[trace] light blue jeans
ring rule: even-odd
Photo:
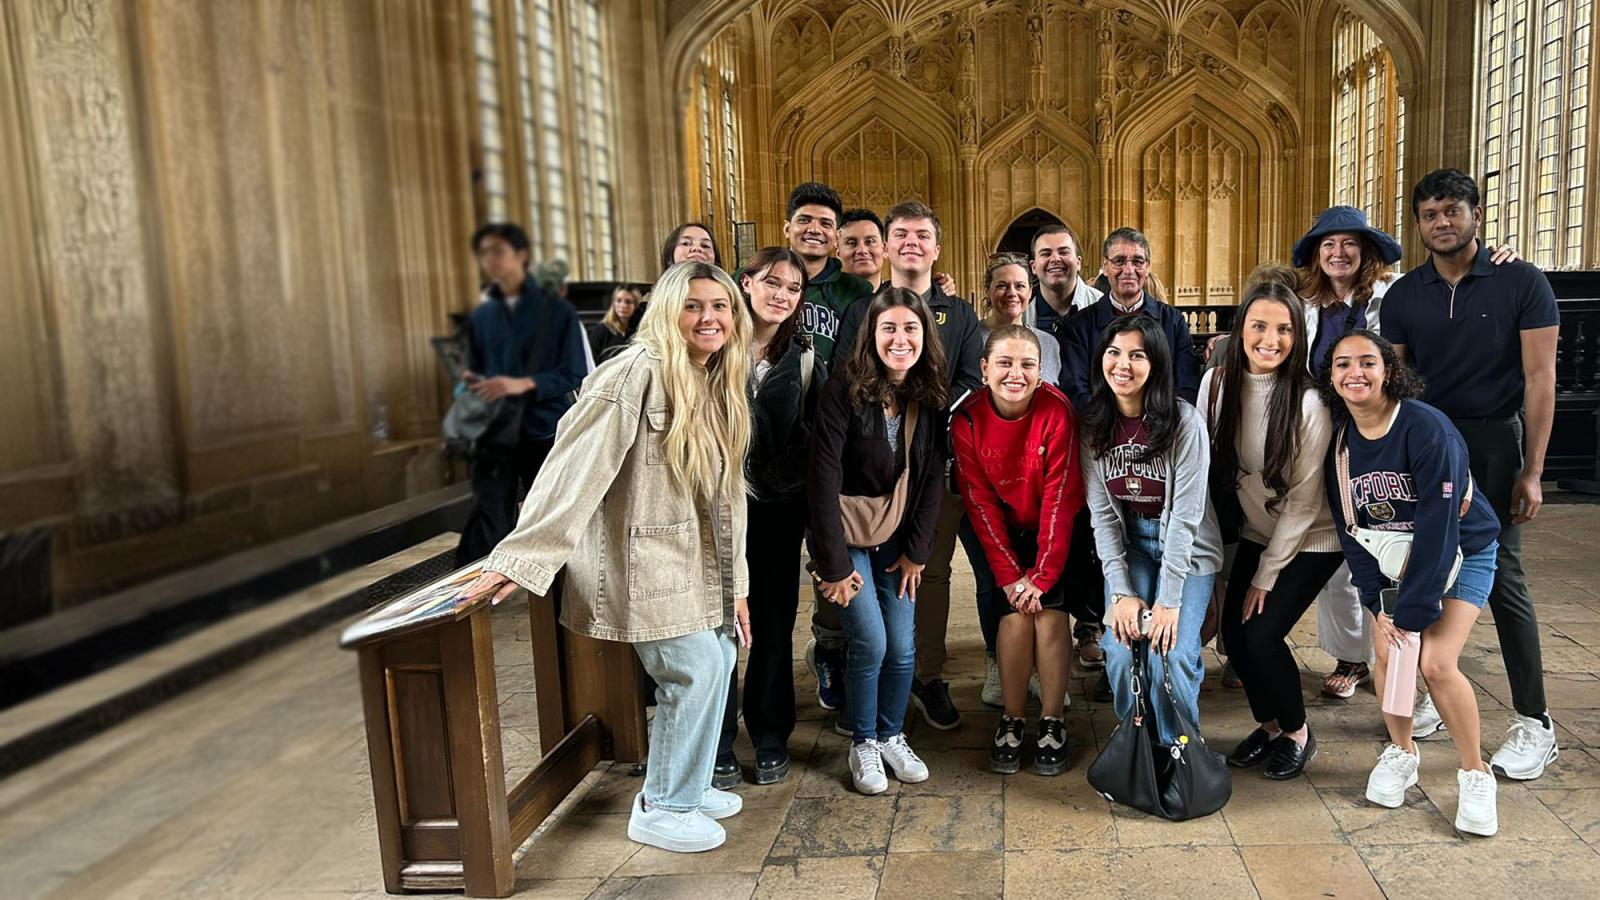
[[[1179,729],[1161,679],[1169,675],[1176,699],[1189,721],[1199,728],[1198,694],[1204,671],[1201,650],[1200,634],[1212,593],[1215,575],[1190,575],[1184,581],[1176,642],[1170,654],[1148,654],[1149,682],[1141,685],[1154,714],[1160,739],[1168,745],[1175,742]],[[1126,515],[1125,550],[1133,592],[1148,603],[1153,605],[1162,558],[1159,521],[1130,514]],[[1100,642],[1106,656],[1106,672],[1113,691],[1114,710],[1119,720],[1131,713],[1134,703],[1129,682],[1135,656],[1107,628]],[[1106,591],[1106,611],[1113,609],[1109,584]]]
[[[908,596],[898,597],[900,573],[883,571],[900,557],[898,552],[849,548],[853,567],[864,579],[863,587],[848,606],[838,610],[847,641],[845,721],[852,727],[854,741],[886,740],[902,733],[915,663],[913,600]]]
[[[673,638],[635,643],[634,648],[646,672],[655,680],[657,705],[649,747],[644,796],[649,805],[683,813],[699,809],[711,784],[729,680],[737,658],[737,647],[733,637],[719,627]]]

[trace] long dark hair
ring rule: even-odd
[[[1236,488],[1242,470],[1239,462],[1238,441],[1243,415],[1245,384],[1248,366],[1244,337],[1249,310],[1256,302],[1277,302],[1287,310],[1293,331],[1291,350],[1275,370],[1268,405],[1262,478],[1271,496],[1265,508],[1276,514],[1286,499],[1299,446],[1299,430],[1305,391],[1313,385],[1306,366],[1307,355],[1304,304],[1296,294],[1280,283],[1267,281],[1255,284],[1236,311],[1223,365],[1211,377],[1222,379],[1220,408],[1217,412],[1216,432],[1211,465],[1226,475],[1229,484]]]
[[[945,357],[939,333],[927,304],[918,293],[904,288],[886,287],[871,298],[859,333],[841,371],[850,382],[850,400],[856,408],[898,402],[903,404],[914,401],[930,409],[944,408],[948,395],[944,375]],[[877,323],[882,314],[895,307],[909,308],[919,318],[922,331],[922,353],[899,386],[890,380],[885,366],[877,353],[875,336]]]
[[[809,281],[804,261],[789,247],[769,246],[756,252],[748,264],[736,274],[735,279],[744,294],[744,301],[751,314],[754,326],[755,316],[749,292],[743,287],[745,279],[757,280],[777,264],[784,263],[792,266],[799,275],[801,298],[788,318],[780,324],[776,333],[766,349],[763,359],[775,365],[786,352],[798,330],[804,303],[803,297]]]
[[[663,273],[672,267],[674,250],[684,231],[691,227],[698,228],[706,232],[712,245],[713,262],[718,268],[722,268],[722,256],[714,233],[709,226],[699,222],[686,222],[678,226],[669,233],[663,245],[661,255],[661,269]]]
[[[1333,419],[1342,420],[1350,418],[1348,407],[1333,386],[1333,360],[1339,345],[1353,338],[1364,338],[1372,342],[1377,348],[1385,370],[1385,379],[1381,389],[1385,395],[1398,401],[1420,397],[1423,393],[1425,384],[1421,376],[1401,359],[1392,344],[1376,332],[1366,329],[1354,329],[1337,340],[1330,351],[1328,365],[1322,369],[1317,386]]]
[[[1113,448],[1120,414],[1114,394],[1103,373],[1103,360],[1114,339],[1123,333],[1136,333],[1141,336],[1150,371],[1143,389],[1144,424],[1148,434],[1147,450],[1134,461],[1147,462],[1166,453],[1175,444],[1180,414],[1176,392],[1171,349],[1158,323],[1152,317],[1142,314],[1117,317],[1104,328],[1091,363],[1091,394],[1080,423],[1080,431],[1094,457],[1102,457]]]

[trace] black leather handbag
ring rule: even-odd
[[[1173,821],[1202,817],[1221,810],[1231,796],[1231,775],[1222,754],[1212,751],[1176,702],[1172,703],[1180,733],[1177,743],[1169,747],[1161,744],[1145,690],[1151,687],[1147,666],[1148,641],[1141,641],[1135,651],[1135,661],[1130,678],[1134,701],[1133,710],[1121,722],[1087,772],[1088,783],[1106,799]],[[1174,697],[1170,680],[1164,677],[1162,686],[1171,701]]]

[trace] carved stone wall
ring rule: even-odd
[[[68,603],[181,566],[406,497],[452,478],[436,447],[444,390],[426,338],[448,330],[447,314],[475,302],[474,271],[461,243],[473,223],[469,134],[462,107],[460,25],[454,4],[392,4],[376,0],[215,0],[20,0],[0,5],[0,281],[0,412],[12,426],[0,431],[0,531],[46,529],[51,535],[56,603]]]
[[[756,45],[753,66],[770,66],[771,80],[745,79],[756,87],[747,107],[775,127],[748,131],[744,158],[769,162],[771,170],[752,173],[779,199],[791,184],[810,178],[831,180],[850,203],[860,200],[880,211],[905,195],[927,190],[946,225],[941,266],[971,291],[985,257],[1018,215],[1037,207],[1075,226],[1087,245],[1120,224],[1146,228],[1159,245],[1155,271],[1183,303],[1229,303],[1248,269],[1263,258],[1282,258],[1316,202],[1301,191],[1305,165],[1326,165],[1325,155],[1300,156],[1304,91],[1316,81],[1303,64],[1307,26],[1331,0],[1195,0],[1173,3],[1090,0],[918,0],[888,5],[816,0],[759,0],[736,21]],[[781,201],[743,210],[764,243],[780,240]]]

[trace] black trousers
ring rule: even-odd
[[[745,726],[756,749],[784,749],[797,721],[793,666],[793,631],[796,622],[800,588],[799,559],[807,515],[804,500],[770,502],[747,500],[748,522],[746,555],[750,576],[749,603],[752,635],[744,677],[743,704]],[[738,729],[739,677],[730,679],[719,745],[719,756],[731,752]]]
[[[518,508],[552,448],[554,438],[536,439],[524,437],[514,450],[508,454],[477,459],[470,464],[469,473],[475,501],[463,529],[456,553],[456,566],[465,566],[484,558],[514,529],[518,515]]]
[[[1501,530],[1494,585],[1488,603],[1492,612],[1514,705],[1519,714],[1537,719],[1547,713],[1539,629],[1523,571],[1521,526],[1512,524],[1510,510],[1512,488],[1523,465],[1523,426],[1519,417],[1499,421],[1452,420],[1465,440],[1469,453],[1469,466],[1477,489],[1481,490],[1498,517]]]
[[[1081,638],[1088,629],[1099,627],[1103,619],[1105,600],[1104,573],[1097,555],[1089,510],[1086,506],[1075,515],[1067,559],[1064,567],[1061,582],[1065,589],[1065,609],[1075,620],[1074,635]]]
[[[1221,626],[1230,659],[1241,679],[1256,722],[1276,721],[1284,731],[1295,731],[1304,726],[1306,715],[1297,662],[1285,639],[1345,558],[1341,552],[1300,552],[1281,570],[1262,611],[1241,622],[1245,598],[1266,547],[1247,539],[1240,539],[1228,577]]]

